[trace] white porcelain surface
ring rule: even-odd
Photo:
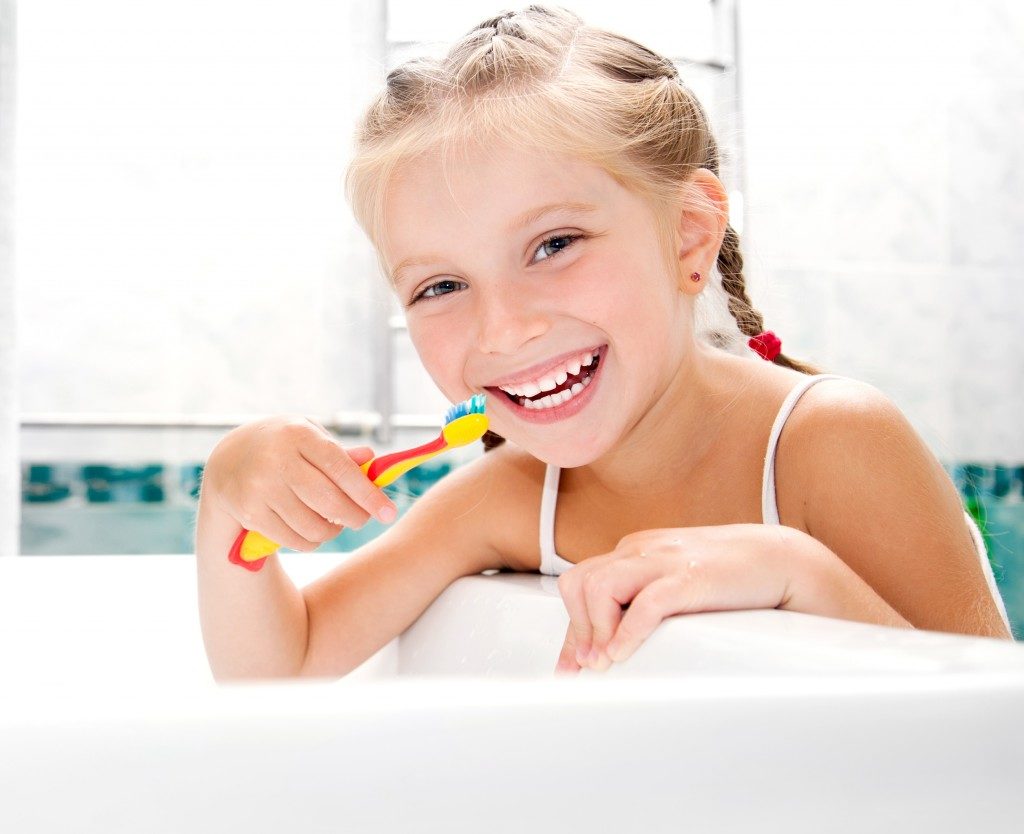
[[[553,577],[486,574],[454,582],[408,631],[341,681],[213,685],[205,668],[196,612],[194,564],[189,556],[141,557],[28,557],[0,560],[0,749],[0,830],[24,832],[191,831],[396,831],[678,831],[681,818],[691,830],[860,832],[909,825],[931,832],[1013,828],[1024,810],[1017,788],[1024,777],[1024,646],[979,638],[889,629],[778,611],[708,613],[670,619],[625,663],[606,672],[557,679],[550,675],[568,623]],[[337,563],[337,554],[285,554],[285,568],[301,586]]]

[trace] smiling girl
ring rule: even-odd
[[[867,383],[824,373],[785,356],[746,295],[738,237],[730,226],[718,152],[705,112],[671,62],[626,38],[593,28],[563,9],[532,6],[481,23],[441,59],[417,59],[395,68],[361,124],[347,185],[354,210],[406,315],[409,332],[427,372],[452,403],[488,394],[488,452],[440,481],[394,525],[300,592],[272,556],[258,574],[237,570],[224,557],[241,528],[255,529],[293,549],[308,550],[369,518],[394,519],[392,502],[358,470],[372,450],[343,448],[319,426],[302,418],[282,417],[241,426],[218,443],[207,464],[196,528],[201,620],[210,664],[217,679],[297,675],[344,676],[406,629],[453,580],[492,568],[555,574],[570,619],[557,670],[602,669],[629,656],[667,616],[700,611],[778,608],[889,626],[1009,638],[1009,623],[979,534],[944,470],[896,406]]]

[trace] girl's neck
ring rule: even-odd
[[[692,482],[697,474],[709,467],[727,465],[730,449],[722,447],[733,434],[725,429],[736,420],[735,407],[744,400],[740,394],[753,382],[753,362],[695,342],[663,393],[635,426],[627,439],[595,462],[563,472],[568,490],[596,488],[608,497],[630,502],[643,501],[654,502],[678,489],[680,482]]]

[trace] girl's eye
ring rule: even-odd
[[[426,287],[412,298],[408,306],[412,305],[424,298],[435,298],[454,292],[459,284],[466,285],[462,282],[452,279],[444,279]],[[538,247],[537,252],[546,252],[549,247],[554,247],[553,251],[534,261],[549,259],[568,248],[583,235],[566,234],[564,235],[555,235],[544,240]]]
[[[453,292],[456,284],[465,284],[463,282],[450,279],[446,279],[427,286],[411,300],[410,305],[416,302],[422,298],[435,298]]]
[[[564,235],[556,235],[548,238],[541,243],[536,252],[546,251],[546,249],[556,243],[563,242],[560,246],[557,246],[551,254],[548,254],[538,260],[549,259],[560,252],[570,247],[574,241],[581,237],[581,235],[566,234]]]

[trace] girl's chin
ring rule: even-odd
[[[553,444],[538,442],[537,438],[519,438],[502,434],[499,429],[494,431],[544,463],[562,468],[573,468],[588,465],[602,457],[607,450],[599,450],[594,443],[587,443],[577,438],[577,442]]]

